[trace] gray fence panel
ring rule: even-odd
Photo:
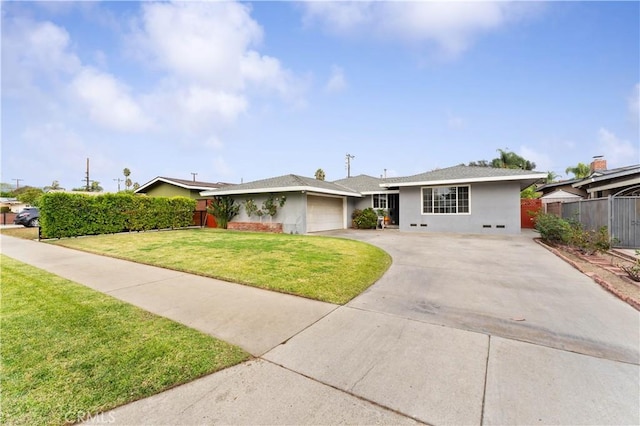
[[[612,199],[612,223],[610,233],[612,239],[612,243],[615,247],[632,248],[640,248],[640,197],[616,197]]]
[[[575,202],[566,202],[562,204],[561,217],[566,220],[574,219],[579,221],[580,211],[580,200]]]
[[[580,221],[583,225],[585,229],[592,230],[598,230],[603,227],[609,227],[609,199],[605,198],[598,199],[586,200],[580,202]]]
[[[604,226],[608,228],[613,247],[628,248],[640,248],[640,197],[612,197],[562,203],[562,218],[578,220],[586,230],[597,230]]]

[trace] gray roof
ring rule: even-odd
[[[634,165],[608,170],[599,170],[595,172],[590,176],[573,184],[574,187],[580,187],[594,183],[602,182],[619,178],[622,178],[630,176],[633,177],[636,175],[640,175],[640,165]]]
[[[362,174],[360,175],[346,178],[334,181],[334,183],[341,185],[363,194],[370,193],[378,193],[386,191],[387,189],[380,186],[384,179],[374,177],[367,175]]]
[[[360,193],[344,186],[334,183],[292,174],[286,175],[249,182],[201,192],[202,196],[236,195],[241,194],[259,193],[282,192],[305,191],[337,195],[360,197]]]
[[[521,187],[525,187],[541,179],[546,179],[548,173],[517,169],[496,168],[459,165],[441,169],[406,177],[388,178],[383,181],[382,186],[386,187],[403,186],[432,185],[439,185],[459,183],[488,182],[503,181],[521,181]]]

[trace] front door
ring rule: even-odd
[[[388,206],[389,214],[391,221],[391,225],[399,225],[399,194],[388,194]]]

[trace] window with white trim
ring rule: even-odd
[[[451,187],[426,187],[422,188],[422,214],[466,214],[470,213],[470,186],[453,186]]]
[[[385,209],[388,207],[388,203],[387,194],[373,194],[372,196],[373,204],[373,208],[376,209]]]

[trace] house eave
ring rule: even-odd
[[[349,192],[345,191],[327,189],[308,186],[289,186],[285,187],[262,188],[248,189],[228,189],[203,191],[199,193],[203,197],[209,197],[233,195],[252,194],[279,193],[290,192],[305,192],[354,197],[363,197],[360,193]]]
[[[619,181],[614,183],[602,185],[597,185],[597,184],[592,187],[585,189],[589,193],[593,193],[598,191],[602,191],[626,187],[635,185],[640,184],[640,176],[635,178],[629,179],[623,181]]]
[[[453,179],[433,180],[406,182],[381,183],[380,186],[385,188],[392,187],[430,186],[435,186],[457,184],[485,183],[494,182],[523,181],[532,181],[527,186],[541,179],[546,179],[547,174],[531,174],[527,175],[494,176],[481,178],[463,178]]]

